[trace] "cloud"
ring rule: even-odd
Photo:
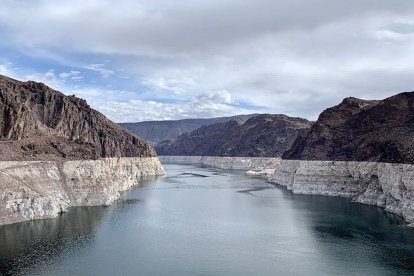
[[[169,91],[177,95],[179,95],[183,93],[189,88],[196,85],[196,83],[190,78],[176,78],[154,77],[143,77],[141,83],[144,85],[158,91]]]
[[[103,64],[91,64],[87,66],[86,65],[86,70],[87,69],[98,72],[103,78],[107,78],[111,76],[115,75],[115,72],[112,70],[105,68],[105,65]]]
[[[59,74],[58,73],[59,78],[64,79],[66,79],[65,80],[69,78],[73,80],[79,80],[83,79],[83,76],[81,76],[81,72],[80,71],[72,70],[68,72],[63,72]]]
[[[57,2],[51,0],[27,1],[4,0],[0,13],[0,33],[4,39],[0,43],[0,47],[17,51],[19,55],[28,54],[42,63],[46,60],[55,63],[20,75],[33,77],[71,92],[79,87],[89,91],[88,100],[113,119],[121,121],[144,118],[180,118],[200,116],[232,115],[236,112],[259,112],[282,113],[315,119],[322,110],[339,102],[345,97],[352,96],[374,99],[387,97],[397,92],[413,90],[414,52],[414,2],[410,0],[391,1],[385,0],[331,0],[262,0],[252,1],[230,0],[191,0],[179,1],[165,0],[143,1],[121,0],[115,4],[108,0]],[[5,52],[0,58],[2,64],[19,62]],[[76,75],[72,71],[82,72]]]
[[[19,42],[29,45],[43,45],[99,52],[113,52],[117,53],[166,55],[175,54],[185,55],[190,52],[205,53],[223,46],[227,47],[266,35],[294,30],[312,31],[322,26],[345,20],[369,17],[373,14],[386,15],[409,15],[414,6],[411,0],[401,0],[397,4],[386,0],[366,1],[352,0],[348,1],[302,0],[259,0],[250,2],[229,0],[214,0],[207,3],[200,1],[183,1],[178,4],[174,1],[139,1],[121,0],[114,6],[111,0],[92,0],[87,2],[76,0],[64,3],[44,0],[34,2],[6,0],[0,13],[3,25],[12,27]],[[43,16],[34,18],[32,14],[40,14]]]
[[[126,91],[105,89],[95,89],[91,88],[85,89],[80,88],[72,90],[72,94],[88,100],[89,104],[101,112],[106,114],[116,122],[129,122],[151,120],[164,120],[194,118],[203,118],[232,115],[253,113],[250,110],[231,100],[231,95],[227,90],[222,90],[209,93],[204,93],[197,95],[190,99],[184,101],[166,102],[161,102],[154,100],[144,100],[134,97],[134,93],[130,91]]]
[[[10,66],[10,64],[0,64],[0,74],[3,75],[10,76],[11,74],[11,72],[9,68]]]

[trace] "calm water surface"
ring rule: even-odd
[[[294,195],[282,188],[273,186],[260,179],[246,177],[240,173],[193,166],[175,165],[165,165],[168,176],[145,180],[142,187],[125,192],[117,203],[110,207],[87,207],[75,208],[57,218],[4,226],[0,226],[0,274],[11,275],[230,275],[412,275],[414,271],[414,229],[406,227],[401,219],[378,208],[352,203],[345,199],[316,196]]]

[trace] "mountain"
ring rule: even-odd
[[[176,120],[154,121],[148,121],[133,123],[119,123],[120,126],[129,130],[144,138],[154,145],[164,140],[172,139],[177,137],[184,133],[190,132],[204,125],[207,125],[226,122],[236,118],[247,119],[252,117],[257,114],[251,114],[249,115],[241,115],[229,117],[222,117],[202,119],[190,119]]]
[[[281,156],[284,151],[288,149],[299,134],[307,131],[312,123],[302,118],[294,118],[283,115],[278,115],[262,114],[246,120],[237,118],[227,122],[214,124],[203,126],[189,133],[185,133],[175,139],[163,141],[154,147],[159,155],[181,155],[204,156],[241,156],[262,157],[269,156],[274,157]]]
[[[397,163],[414,163],[414,92],[406,92],[378,101],[368,101],[355,98],[346,98],[339,105],[325,110],[319,117],[308,133],[297,138],[291,148],[282,157],[286,159],[317,160],[375,161]]]
[[[146,141],[123,129],[89,106],[85,100],[63,94],[50,88],[44,84],[31,81],[23,82],[0,75],[0,160],[37,160],[72,159],[96,159],[102,157],[109,157],[156,156],[155,151]]]

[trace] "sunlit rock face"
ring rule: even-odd
[[[6,161],[0,162],[0,224],[6,224],[19,222],[27,220],[49,218],[57,216],[60,212],[64,212],[73,206],[105,206],[110,205],[120,197],[119,192],[140,184],[142,176],[161,175],[165,173],[157,157],[124,157],[122,158],[107,158],[96,160],[41,161]]]
[[[256,171],[269,170],[273,171],[277,167],[281,160],[280,158],[252,157],[228,157],[206,156],[159,156],[160,161],[163,163],[188,164],[194,164],[210,166],[223,169],[246,170]]]

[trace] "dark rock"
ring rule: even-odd
[[[50,88],[44,84],[31,81],[22,82],[0,75],[0,160],[17,160],[68,159],[93,159],[104,157],[155,156],[155,152],[146,141],[128,132],[109,120],[102,114],[90,107],[85,100],[63,94]]]
[[[244,119],[248,119],[258,114],[252,114],[250,115],[240,115],[229,117],[221,117],[201,119],[191,119],[175,120],[153,121],[148,121],[133,123],[119,123],[120,126],[129,130],[142,137],[154,145],[162,141],[176,138],[181,135],[192,131],[202,126],[226,122],[238,118]]]
[[[274,157],[281,156],[283,152],[289,148],[299,133],[306,132],[312,123],[302,118],[294,118],[283,115],[274,115],[265,114],[258,115],[247,120],[239,119],[234,119],[228,122],[203,126],[189,133],[184,134],[175,139],[164,141],[154,147],[159,155],[181,155],[204,156],[229,156]]]
[[[345,98],[341,104],[334,107],[326,109],[319,117],[308,133],[297,138],[291,148],[282,157],[286,159],[315,160],[371,161],[398,163],[414,163],[414,92],[405,92],[380,101],[369,101],[352,98]]]

